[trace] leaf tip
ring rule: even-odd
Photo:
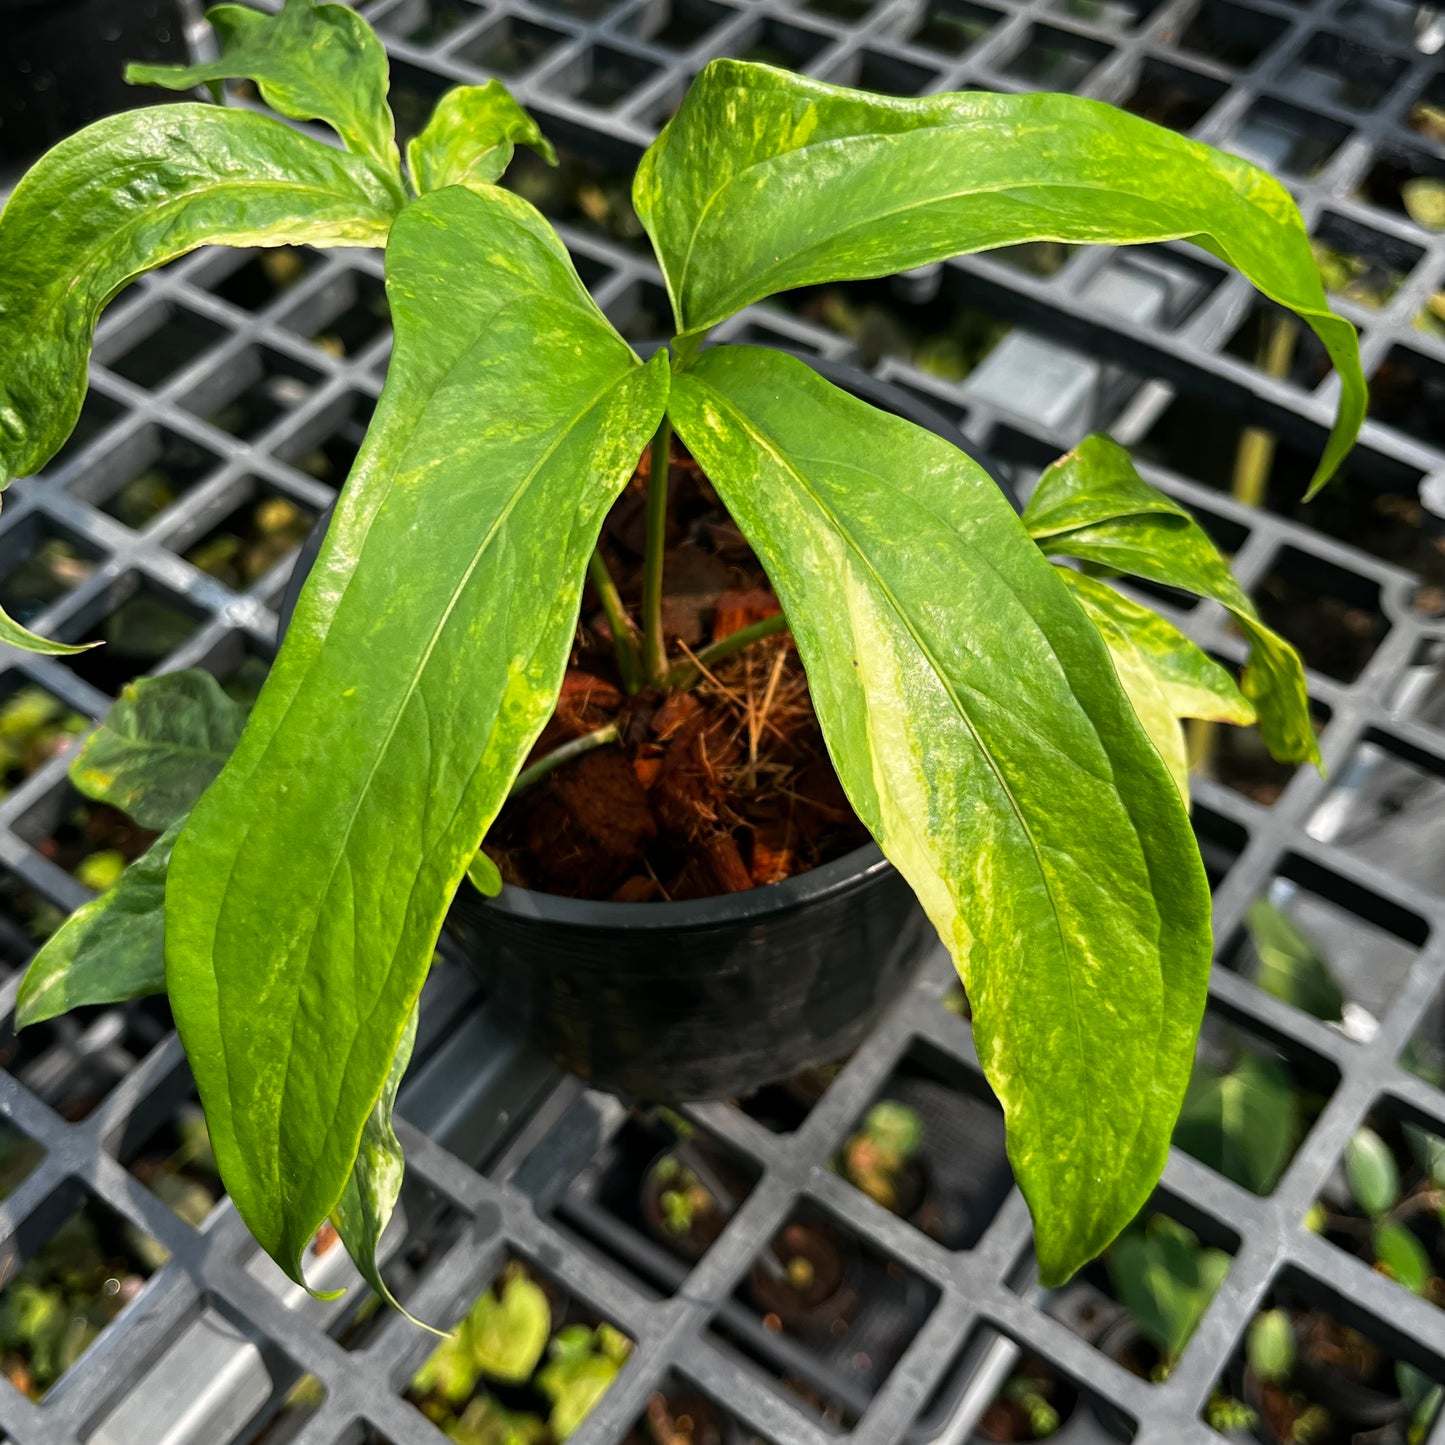
[[[53,1015],[46,1012],[38,999],[33,992],[27,994],[28,974],[23,982],[17,999],[13,1020],[14,1030],[19,1032],[30,1026],[44,1021]]]
[[[1053,1290],[1062,1288],[1073,1276],[1077,1268],[1069,1268],[1056,1264],[1045,1265],[1041,1257],[1038,1266],[1039,1283],[1044,1289]]]
[[[1081,1268],[1102,1251],[1103,1245],[1098,1249],[1084,1249],[1075,1238],[1050,1240],[1048,1228],[1040,1229],[1036,1221],[1035,1228],[1035,1249],[1038,1278],[1042,1287],[1051,1290],[1060,1288],[1067,1284]]]
[[[292,1281],[306,1291],[309,1296],[319,1302],[333,1302],[343,1297],[347,1291],[345,1287],[328,1290],[315,1289],[307,1279],[305,1270],[306,1248],[298,1249],[288,1248],[281,1252],[266,1249],[272,1258]]]

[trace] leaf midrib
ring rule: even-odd
[[[126,744],[129,749],[139,752],[159,752],[170,756],[181,755],[208,759],[224,763],[230,755],[229,751],[224,752],[198,745],[149,740],[111,728],[112,735]],[[87,745],[87,750],[101,734],[99,730]],[[78,756],[78,761],[84,762],[85,756],[84,752]]]

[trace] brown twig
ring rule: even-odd
[[[679,640],[678,645],[707,682],[725,699],[745,715],[748,703],[736,691],[725,684],[701,661],[701,654],[694,653],[685,643]],[[781,742],[787,742],[786,735],[769,722],[768,727]]]
[[[778,648],[760,706],[755,710],[750,706],[748,715],[749,741],[749,761],[747,771],[747,786],[755,789],[758,766],[758,742],[763,726],[767,724],[777,690],[778,684],[787,654],[785,648]],[[751,676],[749,672],[749,691],[751,695]]]
[[[1424,1212],[1438,1212],[1445,1203],[1445,1190],[1430,1188],[1419,1191],[1403,1200],[1386,1217],[1393,1222],[1400,1222],[1414,1214]]]
[[[761,640],[787,630],[786,617],[780,612],[735,631],[695,653],[684,647],[689,660],[672,668],[666,679],[666,685],[672,688],[684,687],[694,680],[694,670],[706,673],[708,667]]]

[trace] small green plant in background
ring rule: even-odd
[[[1263,1311],[1254,1317],[1246,1334],[1246,1363],[1254,1378],[1263,1385],[1287,1389],[1291,1382],[1297,1358],[1294,1324],[1288,1312],[1276,1308]],[[1317,1403],[1309,1403],[1297,1396],[1301,1408],[1292,1417],[1288,1439],[1292,1445],[1310,1445],[1328,1433],[1333,1425],[1328,1411]]]
[[[633,1348],[630,1341],[611,1325],[570,1324],[553,1331],[553,1309],[546,1293],[522,1264],[512,1263],[412,1378],[408,1396],[458,1445],[553,1445],[570,1437],[610,1385]],[[526,1387],[549,1407],[544,1414],[507,1406],[485,1388],[488,1382],[511,1387]]]
[[[1334,248],[1316,238],[1311,245],[1326,290],[1360,305],[1377,310],[1387,304],[1405,280],[1404,273],[1366,257]]]
[[[1106,1257],[1109,1278],[1116,1297],[1125,1306],[1141,1334],[1159,1353],[1151,1378],[1165,1380],[1173,1370],[1204,1313],[1230,1269],[1231,1257],[1223,1250],[1202,1245],[1192,1230],[1163,1214],[1155,1213],[1143,1226],[1128,1229],[1111,1248]]]
[[[668,1155],[654,1165],[651,1172],[652,1180],[661,1186],[658,1201],[665,1228],[679,1236],[689,1235],[699,1217],[709,1214],[719,1206],[713,1195],[693,1171],[673,1155]]]
[[[1245,1340],[1245,1363],[1255,1389],[1278,1391],[1288,1404],[1288,1410],[1276,1412],[1273,1419],[1288,1421],[1288,1445],[1309,1445],[1332,1436],[1338,1424],[1327,1405],[1309,1399],[1296,1374],[1300,1358],[1299,1332],[1294,1314],[1276,1306],[1259,1312],[1251,1321]],[[1394,1381],[1406,1413],[1404,1437],[1408,1445],[1422,1445],[1445,1399],[1445,1389],[1411,1366],[1400,1362],[1393,1367]],[[1237,1401],[1228,1401],[1229,1405],[1242,1408]],[[1278,1427],[1272,1433],[1279,1439]]]
[[[90,728],[90,721],[38,687],[21,687],[0,706],[0,797],[6,796],[12,788]]]
[[[64,930],[27,975],[22,1021],[164,987],[195,1076],[222,1177],[252,1233],[294,1279],[308,1242],[327,1218],[378,1290],[374,1253],[404,1167],[389,1117],[441,923],[462,880],[501,885],[480,845],[554,709],[589,577],[608,610],[624,690],[652,697],[691,686],[696,670],[670,655],[660,612],[670,449],[674,428],[765,567],[807,673],[813,705],[850,805],[917,895],[961,970],[981,1062],[1006,1114],[1011,1165],[1033,1211],[1041,1277],[1055,1284],[1105,1247],[1153,1192],[1189,1079],[1210,961],[1209,890],[1188,818],[1183,716],[1252,724],[1281,761],[1319,761],[1299,655],[1263,623],[1207,534],[1105,437],[1092,437],[1045,471],[1020,519],[979,465],[943,439],[853,399],[798,360],[758,348],[707,344],[713,329],[752,303],[800,288],[883,276],[971,251],[1033,243],[1196,242],[1312,327],[1340,372],[1340,408],[1312,487],[1324,485],[1352,444],[1366,405],[1354,329],[1329,310],[1300,215],[1284,188],[1248,164],[1098,102],[1062,94],[877,97],[732,59],[708,64],[638,168],[631,197],[666,280],[676,334],[645,366],[599,312],[546,219],[498,182],[519,143],[552,156],[535,124],[496,83],[450,91],[400,155],[382,44],[352,9],[289,0],[275,16],[227,4],[214,12],[221,56],[201,67],[134,70],[134,78],[179,89],[246,78],[279,114],[332,127],[339,149],[257,111],[186,102],[114,116],[61,143],[18,184],[0,220],[0,482],[43,468],[77,421],[94,325],[103,305],[136,276],[203,244],[384,246],[395,341],[386,386],[279,655],[243,729],[200,685],[151,750],[120,724],[145,712],[139,689],[101,734],[131,763],[168,756],[130,806],[162,839]],[[1121,574],[1211,597],[1232,613],[1251,648],[1240,683],[1159,616],[1108,585]],[[640,619],[626,617],[596,546],[602,521],[650,445],[649,542]],[[67,651],[0,617],[5,641]],[[87,783],[115,800],[120,786],[96,765]],[[112,934],[124,965],[101,967]]]
[[[1427,1251],[1413,1232],[1390,1215],[1401,1199],[1401,1181],[1394,1155],[1381,1136],[1368,1126],[1359,1128],[1350,1140],[1344,1160],[1345,1177],[1356,1205],[1372,1221],[1372,1249],[1377,1267],[1416,1293],[1425,1293],[1433,1272]]]
[[[1368,1221],[1367,1255],[1377,1269],[1413,1292],[1441,1303],[1445,1293],[1433,1258],[1411,1221],[1424,1215],[1445,1226],[1445,1140],[1411,1123],[1401,1129],[1411,1157],[1408,1187],[1394,1149],[1377,1130],[1365,1124],[1351,1138],[1342,1164],[1346,1192],[1356,1211]],[[1355,1221],[1336,1217],[1321,1206],[1322,1224],[1351,1234]]]
[[[1017,1442],[1042,1441],[1055,1435],[1070,1417],[1077,1404],[1077,1394],[1050,1365],[1035,1357],[1025,1357],[1017,1363],[980,1418],[973,1439]]]
[[[1025,1414],[1031,1439],[1037,1441],[1047,1439],[1058,1431],[1061,1421],[1058,1409],[1049,1397],[1049,1384],[1026,1372],[1018,1372],[1008,1378],[1001,1392],[1001,1399],[1018,1407]]]
[[[1207,1402],[1204,1414],[1206,1422],[1212,1429],[1225,1436],[1236,1436],[1253,1430],[1258,1423],[1258,1413],[1249,1405],[1224,1391],[1216,1390]]]
[[[1265,1385],[1287,1390],[1291,1383],[1298,1356],[1294,1324],[1289,1312],[1275,1308],[1260,1312],[1252,1321],[1246,1335],[1246,1362],[1255,1379]],[[1318,1402],[1309,1402],[1296,1393],[1291,1401],[1300,1406],[1291,1420],[1288,1438],[1292,1445],[1311,1445],[1329,1433],[1333,1423],[1328,1410]]]
[[[1396,1365],[1397,1387],[1408,1411],[1406,1430],[1407,1445],[1423,1445],[1445,1400],[1445,1389],[1420,1371],[1404,1363]]]
[[[1288,1313],[1280,1308],[1259,1312],[1251,1322],[1246,1339],[1246,1358],[1249,1367],[1257,1378],[1268,1383],[1282,1383],[1288,1380],[1294,1368],[1296,1353],[1293,1325]]]
[[[131,1163],[130,1170],[177,1214],[196,1228],[201,1226],[223,1193],[203,1114],[197,1105],[188,1104],[179,1111],[173,1123],[174,1147],[165,1152],[153,1154]]]
[[[1435,231],[1445,230],[1445,182],[1438,177],[1413,177],[1402,183],[1400,189],[1402,202],[1407,213],[1416,223],[1426,230]]]
[[[1201,1061],[1195,1068],[1174,1133],[1174,1143],[1220,1174],[1257,1194],[1267,1194],[1274,1189],[1302,1134],[1303,1116],[1300,1097],[1287,1066],[1279,1060],[1245,1052],[1232,1067],[1221,1071]]]
[[[840,1158],[841,1172],[853,1185],[891,1211],[898,1212],[902,1198],[903,1174],[916,1160],[924,1141],[924,1126],[916,1110],[897,1101],[884,1100],[870,1107],[859,1129],[844,1144]]]
[[[103,1232],[116,1238],[104,1238],[97,1220],[88,1209],[76,1212],[34,1255],[11,1272],[0,1295],[0,1369],[13,1386],[33,1399],[40,1399],[140,1290],[146,1276],[169,1257],[163,1248],[138,1230],[117,1221]]]
[[[1259,898],[1247,909],[1246,924],[1258,962],[1255,982],[1269,994],[1327,1023],[1341,1020],[1346,1000],[1318,946],[1296,921],[1265,898]]]

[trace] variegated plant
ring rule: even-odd
[[[329,1216],[367,1273],[401,1173],[389,1111],[442,916],[465,877],[495,883],[478,847],[555,705],[588,573],[615,614],[619,672],[631,688],[682,686],[659,620],[666,465],[651,468],[651,545],[639,634],[621,614],[596,546],[602,521],[648,444],[663,459],[675,427],[756,551],[781,599],[839,777],[857,813],[913,888],[955,958],[971,1001],[979,1059],[1005,1110],[1013,1168],[1034,1214],[1041,1276],[1057,1282],[1115,1237],[1158,1180],[1190,1070],[1210,959],[1209,894],[1187,815],[1180,716],[1254,721],[1278,758],[1317,759],[1298,656],[1259,620],[1206,535],[1108,440],[1094,437],[1045,473],[1021,521],[975,462],[941,438],[852,398],[788,355],[704,340],[738,309],[784,288],[887,274],[969,251],[1036,240],[1107,244],[1190,240],[1231,265],[1316,331],[1341,376],[1340,410],[1314,483],[1322,486],[1352,442],[1366,401],[1353,328],[1328,310],[1299,213],[1280,185],[1245,163],[1091,100],[1058,95],[947,94],[906,101],[860,94],[750,63],[712,62],[640,164],[633,192],[673,303],[677,337],[644,365],[589,298],[559,238],[537,210],[496,184],[517,140],[549,152],[535,126],[497,85],[452,91],[399,164],[380,43],[349,8],[289,0],[278,17],[222,6],[218,62],[134,77],[179,88],[243,76],[283,115],[330,124],[342,148],[254,111],[186,102],[106,119],[56,148],[20,183],[0,220],[0,470],[6,479],[41,468],[76,421],[96,313],[131,278],[200,244],[383,245],[396,343],[384,393],[276,663],[244,730],[203,681],[142,683],[78,760],[77,780],[125,807],[140,804],[165,835],[147,859],[43,949],[22,989],[20,1019],[165,988],[194,1071],[226,1186],[258,1240],[296,1278],[307,1241]],[[1127,573],[1213,597],[1235,612],[1253,647],[1241,686],[1168,624],[1100,580]],[[47,644],[6,623],[8,641]]]

